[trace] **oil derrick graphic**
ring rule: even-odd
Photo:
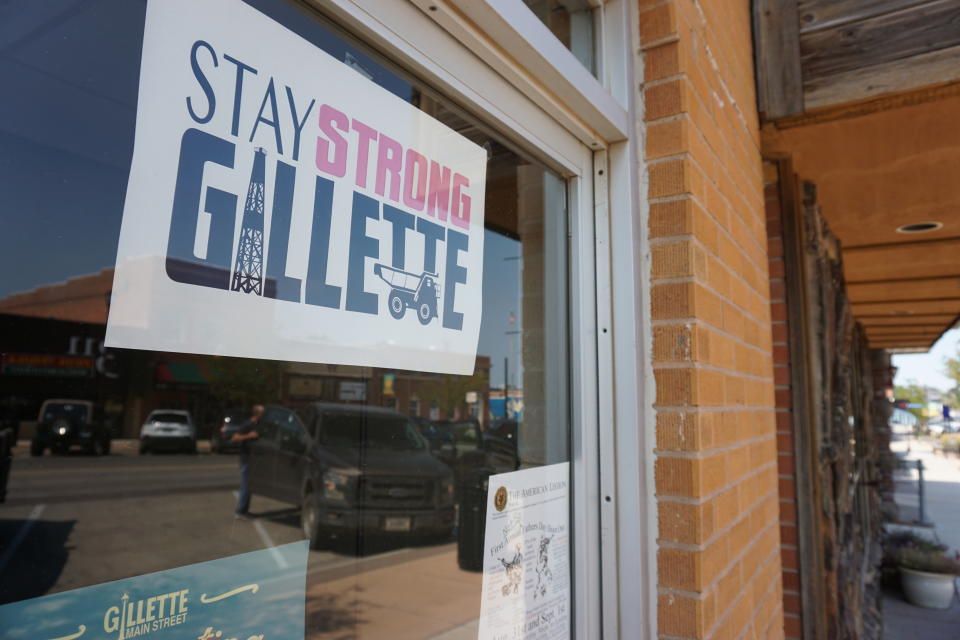
[[[265,151],[259,147],[256,151],[243,214],[241,231],[238,243],[231,290],[262,295],[263,277],[264,202],[265,162]]]

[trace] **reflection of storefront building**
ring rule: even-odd
[[[125,361],[114,354],[101,352],[103,327],[95,324],[0,315],[0,402],[8,416],[19,422],[20,437],[31,437],[39,409],[44,400],[55,398],[93,400],[99,403],[119,428],[124,404],[125,383],[124,379]]]
[[[151,354],[152,370],[152,389],[141,397],[134,394],[128,396],[130,403],[141,407],[138,411],[131,407],[131,416],[143,416],[155,409],[189,410],[199,426],[200,436],[209,437],[208,429],[214,426],[214,422],[220,419],[219,411],[220,407],[213,403],[210,392],[210,375],[203,360],[183,354],[175,360],[170,358],[168,354]],[[133,423],[138,429],[142,419]],[[136,434],[128,432],[132,437]]]
[[[67,397],[102,402],[115,423],[117,437],[137,437],[144,418],[154,409],[189,410],[199,425],[201,436],[217,425],[224,410],[257,402],[278,402],[295,407],[314,401],[351,404],[371,404],[434,420],[452,420],[476,416],[483,424],[488,413],[489,357],[479,356],[474,376],[459,380],[440,375],[343,365],[292,363],[277,365],[283,391],[264,385],[239,401],[231,396],[221,398],[210,384],[218,379],[218,373],[248,368],[247,379],[262,377],[257,364],[234,365],[193,355],[103,349],[103,341],[112,281],[112,269],[90,276],[84,276],[0,300],[0,314],[12,312],[17,315],[3,316],[8,339],[16,340],[5,348],[0,375],[5,382],[2,401],[17,406],[18,419],[31,423],[44,398]],[[33,331],[36,353],[15,352],[29,344]],[[58,344],[61,352],[42,353]],[[30,436],[29,424],[21,433]]]
[[[353,403],[366,403],[368,395],[368,390],[373,373],[371,368],[319,364],[291,363],[285,367],[286,389],[286,398],[292,403],[302,403],[312,401]]]
[[[368,404],[393,409],[404,414],[435,420],[453,420],[475,416],[483,423],[488,403],[489,358],[478,355],[475,375],[462,379],[453,379],[442,375],[351,366],[296,363],[287,363],[284,373],[287,382],[285,402],[291,406],[316,401],[363,405]]]
[[[205,361],[189,354],[160,354],[149,352],[112,350],[103,347],[106,318],[112,283],[112,268],[0,300],[0,315],[4,328],[3,363],[0,369],[2,396],[0,402],[15,406],[23,437],[29,437],[40,406],[45,399],[56,398],[92,400],[102,408],[116,437],[136,438],[143,421],[152,410],[160,408],[190,410],[202,428],[218,417],[219,407],[210,406],[209,375]],[[35,344],[34,353],[19,353],[14,349],[22,349]]]
[[[516,420],[522,420],[523,416],[523,389],[508,389],[505,396],[503,388],[498,389],[491,389],[489,399],[489,417],[496,418]]]
[[[202,423],[208,416],[209,382],[203,364],[188,355],[160,354],[102,349],[104,325],[0,315],[6,342],[0,348],[4,352],[0,361],[0,404],[11,408],[20,424],[20,437],[30,437],[37,413],[44,400],[55,398],[94,401],[103,411],[116,437],[137,437],[143,420],[150,411],[161,408],[190,410]],[[14,350],[28,348],[32,344],[34,349],[26,353]],[[43,353],[60,347],[58,352]],[[53,335],[59,336],[59,340],[50,340]]]

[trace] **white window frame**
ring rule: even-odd
[[[485,123],[567,179],[570,213],[571,397],[574,527],[574,638],[656,638],[656,505],[653,492],[653,389],[646,220],[646,186],[642,179],[642,131],[636,118],[635,93],[642,70],[634,61],[633,43],[639,42],[637,10],[631,0],[591,0],[597,21],[597,80],[519,0],[307,0],[434,88],[480,117]]]

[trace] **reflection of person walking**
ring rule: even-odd
[[[259,437],[256,428],[264,412],[264,405],[253,405],[251,417],[231,436],[231,442],[240,444],[239,459],[239,465],[241,481],[235,513],[238,517],[247,517],[251,498],[249,484],[250,442]]]

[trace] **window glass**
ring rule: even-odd
[[[265,419],[257,425],[257,432],[258,436],[257,441],[259,443],[269,443],[277,440],[280,435],[279,423]]]
[[[452,423],[444,424],[443,428],[449,429],[457,446],[466,450],[476,449],[478,441],[478,431],[476,425],[470,422],[464,423]]]
[[[586,0],[523,0],[526,5],[537,17],[558,39],[592,74],[596,75],[595,54],[595,26],[593,9]]]
[[[290,451],[298,453],[302,453],[306,443],[305,432],[302,425],[296,415],[291,411],[283,409],[277,411],[275,418],[278,427],[281,446]]]
[[[0,236],[0,433],[13,444],[10,467],[0,471],[7,492],[0,537],[11,542],[0,555],[0,605],[282,546],[310,538],[304,621],[307,638],[476,638],[481,597],[485,503],[490,475],[570,461],[570,421],[567,409],[567,207],[565,180],[524,156],[476,119],[298,1],[248,0],[254,7],[383,88],[487,149],[481,332],[473,372],[462,376],[433,373],[415,360],[400,369],[109,348],[103,346],[135,131],[146,3],[142,0],[17,0],[0,5],[0,185],[4,231]],[[566,42],[580,42],[578,7],[555,2],[533,8],[559,26],[566,19]],[[251,493],[246,517],[235,518],[245,481]],[[154,430],[154,422],[192,424],[189,429]],[[282,432],[296,432],[298,447],[284,447]],[[65,418],[89,423],[81,430],[59,425]]]
[[[169,423],[188,424],[188,418],[186,414],[174,413],[155,413],[150,416],[149,420],[156,422]]]
[[[81,421],[87,421],[89,412],[87,406],[79,404],[58,402],[50,402],[45,405],[42,420],[51,421],[59,419],[69,419]]]
[[[358,409],[354,411],[341,410],[326,412],[322,415],[320,432],[318,440],[321,445],[332,447],[346,447],[352,450],[371,449],[400,450],[418,450],[424,448],[424,443],[419,436],[413,423],[406,418],[393,412],[388,413]]]

